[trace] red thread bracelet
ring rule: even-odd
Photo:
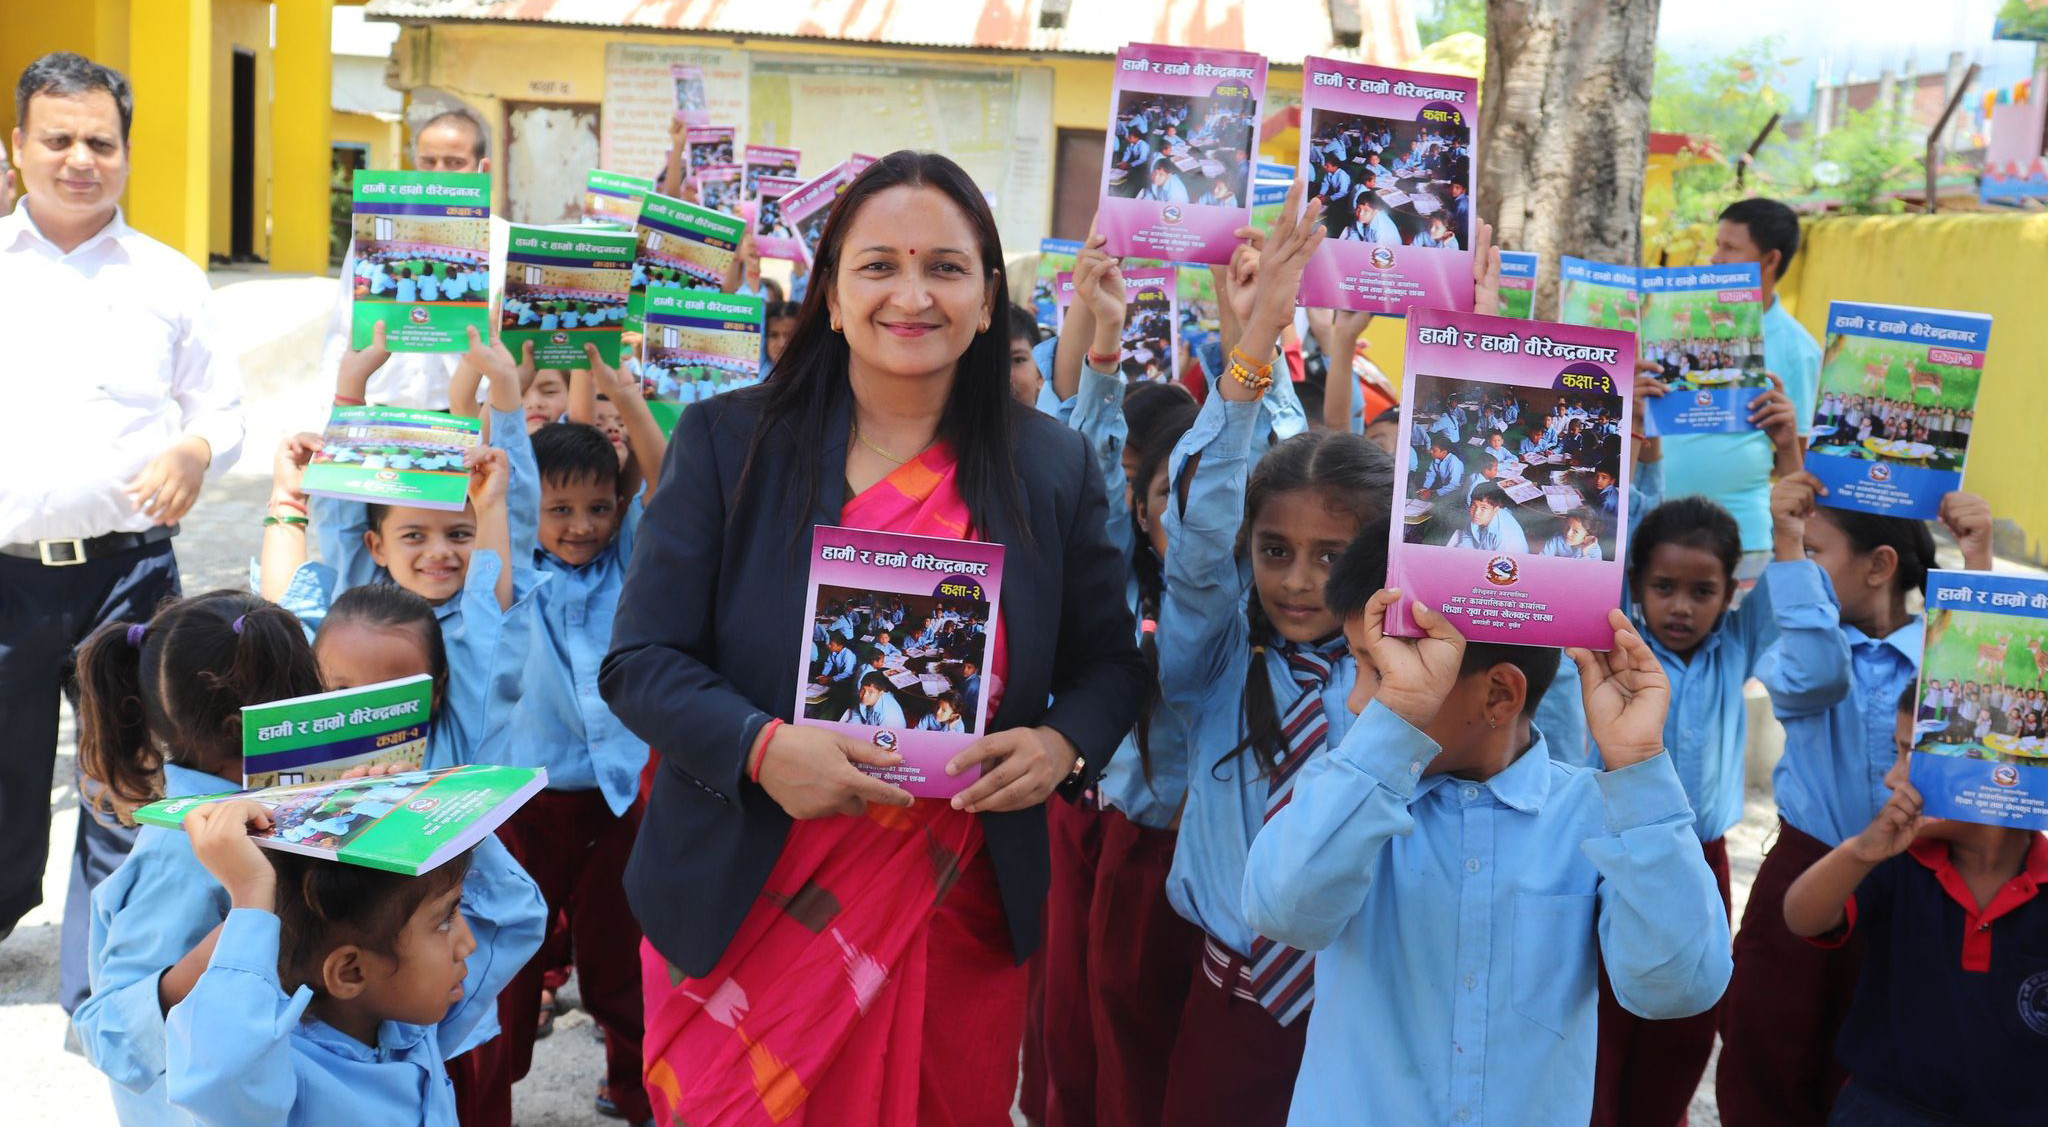
[[[763,728],[749,765],[748,776],[749,780],[758,784],[760,770],[765,758],[769,744],[775,732],[785,722],[778,718],[771,718]]]
[[[366,405],[366,401],[362,398],[334,395],[333,400],[334,405],[355,406],[362,406]]]

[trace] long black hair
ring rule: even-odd
[[[1273,497],[1309,489],[1319,494],[1327,506],[1354,514],[1361,529],[1391,513],[1393,486],[1393,459],[1363,437],[1346,432],[1310,430],[1273,446],[1252,471],[1246,488],[1245,513],[1236,542],[1235,555],[1241,565],[1249,560],[1252,528],[1260,511]],[[1272,776],[1286,747],[1280,712],[1264,662],[1256,658],[1248,663],[1241,701],[1241,742],[1218,761],[1216,768],[1248,750],[1254,754],[1262,773]],[[1253,647],[1276,645],[1280,638],[1264,612],[1255,584],[1247,592],[1246,612]]]
[[[1153,478],[1165,467],[1175,446],[1196,420],[1198,411],[1190,395],[1177,385],[1143,384],[1134,386],[1124,400],[1129,429],[1129,446],[1139,454],[1132,489],[1133,574],[1137,585],[1139,618],[1146,626],[1140,639],[1140,653],[1146,665],[1154,699],[1141,711],[1133,733],[1142,772],[1148,783],[1151,777],[1150,721],[1158,700],[1158,643],[1154,627],[1159,617],[1164,587],[1164,562],[1155,554],[1149,534],[1137,522],[1137,507],[1143,504]],[[1151,521],[1165,520],[1164,511],[1147,513]],[[1161,389],[1158,393],[1142,395],[1136,393],[1147,388]]]
[[[850,349],[844,336],[832,329],[827,299],[836,283],[845,238],[859,209],[875,196],[896,187],[924,187],[943,193],[967,218],[975,233],[984,282],[996,295],[987,328],[975,334],[960,360],[936,436],[951,446],[958,460],[958,483],[976,529],[987,535],[990,515],[1001,511],[1013,528],[1024,529],[1015,458],[1017,411],[1009,384],[1010,304],[1003,296],[1002,251],[997,226],[983,195],[960,165],[942,155],[900,149],[863,170],[831,208],[820,240],[797,326],[768,379],[756,390],[739,392],[760,397],[760,415],[735,490],[732,512],[739,512],[753,464],[770,433],[782,428],[795,451],[814,451],[826,448],[828,420],[841,399],[849,396]],[[813,456],[799,459],[799,492],[807,513],[818,498],[821,467]]]

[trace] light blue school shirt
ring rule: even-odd
[[[1317,952],[1317,996],[1289,1118],[1290,1127],[1355,1124],[1366,1107],[1373,1123],[1584,1126],[1592,1110],[1599,970],[1603,964],[1624,1007],[1646,1018],[1671,1019],[1702,1013],[1719,999],[1731,976],[1730,933],[1720,896],[1692,830],[1693,816],[1667,754],[1611,773],[1585,770],[1551,760],[1539,730],[1534,747],[1485,782],[1424,773],[1441,748],[1375,700],[1336,747],[1302,767],[1292,799],[1253,844],[1242,890],[1247,916],[1264,935]]]
[[[1352,226],[1354,231],[1358,231],[1360,240],[1369,243],[1385,245],[1399,245],[1402,241],[1397,227],[1382,210],[1370,220],[1362,223],[1354,222]]]
[[[1897,704],[1905,686],[1916,681],[1922,656],[1923,628],[1918,615],[1885,638],[1872,638],[1840,620],[1840,607],[1827,575],[1810,560],[1771,563],[1765,570],[1779,636],[1758,663],[1756,674],[1770,692],[1774,712],[1785,728],[1785,752],[1772,773],[1776,802],[1783,820],[1832,847],[1864,830],[1892,794],[1883,779],[1897,758],[1893,737]]]
[[[1453,454],[1448,453],[1440,458],[1432,459],[1425,472],[1420,488],[1440,493],[1455,489],[1464,474],[1463,463]]]
[[[1166,706],[1178,710],[1186,723],[1187,795],[1166,892],[1176,911],[1235,953],[1248,954],[1255,932],[1243,913],[1242,891],[1246,856],[1264,824],[1270,785],[1251,750],[1229,755],[1241,739],[1241,700],[1254,656],[1245,606],[1251,579],[1234,558],[1233,547],[1244,513],[1244,496],[1252,461],[1251,438],[1261,414],[1258,402],[1232,402],[1212,394],[1170,458],[1172,480],[1179,481],[1189,458],[1201,455],[1182,506],[1169,506],[1165,519],[1169,545],[1159,631],[1173,643],[1160,646],[1160,683]],[[1333,747],[1353,721],[1345,703],[1357,671],[1348,653],[1336,661],[1331,680],[1319,696]],[[1278,711],[1283,714],[1300,692],[1277,644],[1260,639],[1266,650],[1260,659]]]
[[[87,1058],[109,1078],[117,1116],[123,1125],[186,1125],[194,1119],[170,1105],[164,1083],[167,1063],[166,1021],[158,1000],[158,979],[229,915],[230,898],[196,858],[185,832],[144,825],[128,858],[93,891],[87,957],[92,992],[71,1018]],[[546,909],[536,885],[494,838],[489,836],[478,848],[462,896],[463,913],[473,922],[498,920],[530,926],[537,939]],[[165,796],[180,797],[240,790],[240,783],[169,763],[163,767]],[[462,1052],[496,1036],[495,1004],[455,1043]],[[472,958],[465,987],[471,991],[486,990],[493,1001],[512,971],[491,984],[478,977],[491,964]]]
[[[1718,839],[1743,819],[1746,770],[1747,708],[1743,688],[1779,634],[1769,569],[1735,609],[1725,614],[1692,653],[1690,663],[1663,645],[1648,628],[1640,606],[1629,599],[1623,603],[1644,640],[1659,660],[1670,682],[1670,704],[1662,737],[1696,817],[1695,830],[1702,843]]]
[[[857,702],[842,715],[841,722],[887,728],[904,728],[905,718],[899,702],[891,695],[885,692],[873,707],[865,706]]]
[[[1769,506],[1770,476],[1775,457],[1770,440],[1762,431],[1750,430],[1734,434],[1676,435],[1663,439],[1664,458],[1670,465],[1667,482],[1669,496],[1706,495],[1727,509],[1738,520],[1744,551],[1768,550],[1772,539]],[[1761,318],[1765,368],[1782,379],[1802,433],[1812,422],[1817,395],[1822,352],[1815,339],[1774,299]]]
[[[613,541],[588,563],[574,568],[541,549],[534,552],[537,568],[549,577],[527,608],[534,644],[519,648],[500,646],[493,681],[517,681],[519,693],[506,711],[506,723],[491,749],[493,764],[547,768],[550,791],[600,790],[614,814],[623,814],[636,798],[649,746],[615,717],[598,692],[598,672],[609,647],[621,590],[644,509],[637,496],[627,507]]]
[[[172,1103],[206,1125],[422,1124],[426,1127],[455,1127],[455,1091],[443,1065],[479,1021],[495,1013],[497,994],[540,946],[545,913],[535,913],[530,921],[471,921],[478,948],[469,956],[464,995],[436,1026],[383,1021],[373,1048],[306,1014],[313,992],[303,984],[287,997],[279,982],[280,922],[273,912],[238,908],[230,912],[207,969],[185,1000],[168,1014],[168,1086]]]
[[[1137,746],[1135,730],[1125,735],[1101,773],[1096,788],[1103,805],[1119,810],[1135,823],[1155,829],[1168,828],[1178,813],[1187,788],[1184,745],[1176,710],[1156,705],[1147,732],[1150,778]],[[1122,456],[1129,434],[1123,407],[1124,383],[1116,373],[1100,373],[1084,363],[1075,396],[1066,400],[1041,398],[1042,408],[1081,434],[1102,478],[1107,498],[1107,534],[1128,565],[1138,548],[1130,511],[1125,503]],[[1134,576],[1126,584],[1127,606],[1138,619],[1139,595]],[[1144,626],[1139,622],[1140,642]]]
[[[855,659],[852,651],[842,645],[841,649],[835,653],[828,649],[820,673],[835,682],[844,680],[855,673]]]

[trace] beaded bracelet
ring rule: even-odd
[[[1269,363],[1262,364],[1247,357],[1238,348],[1232,348],[1225,373],[1247,389],[1262,393],[1269,389],[1274,382],[1272,374],[1273,365]]]

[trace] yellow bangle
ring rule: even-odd
[[[1249,390],[1262,393],[1269,389],[1274,382],[1272,374],[1273,365],[1269,363],[1262,364],[1247,357],[1238,348],[1232,348],[1226,370],[1226,376],[1233,379]]]

